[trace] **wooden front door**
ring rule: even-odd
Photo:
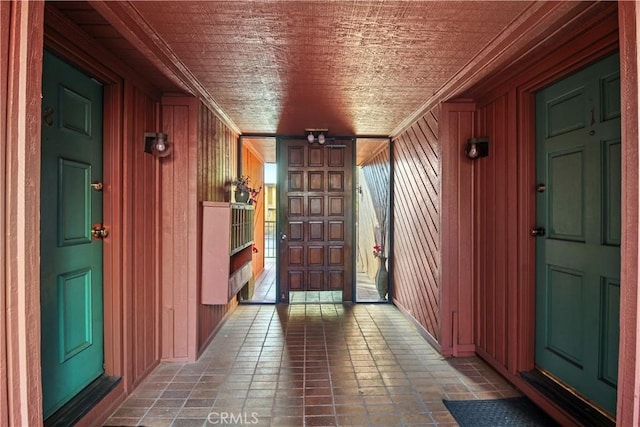
[[[91,185],[102,181],[102,86],[98,83],[53,55],[45,51],[43,67],[41,186],[41,355],[44,418],[48,417],[103,373],[103,331],[102,240],[93,238],[92,226],[102,223],[102,191]]]
[[[611,414],[615,414],[618,358],[619,321],[621,217],[621,152],[619,55],[614,55],[584,69],[536,94],[537,172],[536,212],[538,231],[536,243],[536,365]]]
[[[310,144],[305,140],[278,139],[278,147],[279,225],[280,236],[279,247],[279,270],[280,302],[288,302],[290,291],[343,291],[343,301],[352,301],[353,271],[353,186],[352,181],[354,140],[338,141],[321,145],[316,143]]]

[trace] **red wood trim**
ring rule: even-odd
[[[518,152],[517,162],[519,166],[518,177],[518,229],[520,233],[525,233],[535,224],[535,195],[531,190],[535,184],[535,151],[535,98],[533,92],[518,92],[518,140],[521,148]],[[535,239],[527,238],[518,239],[519,264],[517,305],[519,314],[516,321],[518,338],[517,342],[518,356],[513,367],[514,371],[526,371],[534,368],[535,339]]]
[[[7,410],[0,417],[0,421],[6,420],[8,425],[40,425],[42,421],[42,407],[40,355],[40,252],[39,237],[40,221],[40,145],[42,53],[44,6],[43,2],[26,2],[14,1],[1,6],[2,35],[8,35],[8,39],[2,41],[0,68],[0,84],[3,90],[2,113],[2,133],[0,147],[0,167],[3,184],[0,198],[3,209],[0,215],[3,231],[0,243],[3,247],[2,287],[2,324],[1,338],[3,351],[0,355],[0,391],[0,408]]]
[[[621,251],[622,258],[620,308],[621,312],[620,327],[620,343],[618,377],[617,424],[622,425],[640,425],[640,419],[640,326],[640,293],[638,289],[639,261],[638,243],[639,239],[639,192],[640,184],[638,150],[639,131],[638,127],[639,113],[638,102],[640,94],[638,77],[640,57],[638,31],[640,20],[640,8],[636,2],[619,2],[619,16],[621,59],[622,135],[622,213],[622,226],[624,230]]]
[[[535,193],[531,190],[535,184],[535,146],[535,91],[578,69],[583,66],[613,52],[618,46],[617,40],[607,37],[602,38],[602,42],[591,45],[584,45],[592,41],[588,34],[601,34],[605,31],[591,22],[591,26],[585,24],[585,30],[590,30],[584,38],[578,39],[578,45],[564,46],[562,50],[564,55],[553,54],[547,58],[546,67],[529,63],[531,68],[526,77],[526,83],[516,88],[519,151],[518,156],[518,229],[516,233],[519,253],[518,262],[519,267],[518,286],[518,305],[517,336],[518,355],[510,369],[515,372],[529,370],[534,367],[535,329],[535,240],[526,237],[526,233],[535,224]],[[600,24],[608,28],[611,23],[606,20]],[[569,52],[574,52],[573,57]]]
[[[496,312],[478,320],[482,329],[478,338],[478,354],[490,361],[498,369],[509,378],[509,372],[515,384],[527,392],[530,397],[539,393],[517,379],[517,372],[534,368],[535,324],[535,242],[526,234],[535,221],[535,194],[532,190],[535,184],[535,127],[534,91],[616,50],[618,43],[615,28],[615,4],[607,4],[602,16],[594,16],[580,26],[582,33],[576,33],[570,43],[561,40],[552,41],[545,52],[534,54],[524,62],[499,75],[502,86],[494,90],[490,84],[479,86],[478,92],[484,88],[488,90],[480,98],[486,104],[482,111],[489,110],[500,119],[510,124],[504,140],[514,142],[501,148],[508,150],[507,157],[499,162],[493,169],[500,167],[513,168],[507,174],[509,186],[504,197],[508,199],[508,206],[517,205],[517,220],[504,222],[509,238],[507,258],[502,266],[493,266],[505,270],[507,275],[499,279],[516,285],[516,292],[509,295],[506,308],[508,324],[505,338],[489,335],[502,314]],[[630,184],[626,184],[623,177],[623,186],[627,191],[638,188],[637,174],[638,168],[636,151],[623,157],[636,162],[628,169],[635,174]],[[621,297],[621,301],[634,300],[636,317],[627,322],[621,315],[621,325],[634,325],[637,335],[637,293],[636,299]],[[485,191],[490,191],[496,171],[481,177]],[[498,281],[494,275],[480,272],[478,279],[486,284]],[[629,222],[637,228],[637,203],[633,202],[636,217]],[[497,133],[496,123],[484,123],[491,128]],[[637,141],[637,131],[632,138],[622,138],[628,141]],[[502,360],[502,352],[506,345],[506,360]],[[621,372],[623,369],[623,350],[621,350]],[[634,410],[639,406],[635,400],[628,407],[635,405]],[[637,108],[637,94],[632,98]],[[630,116],[637,120],[637,111]],[[483,253],[488,249],[483,246],[479,250]],[[628,61],[636,62],[637,55]],[[634,378],[636,388],[640,382]],[[627,378],[635,376],[622,373]],[[634,256],[637,268],[637,252]],[[619,409],[619,416],[625,412]],[[638,71],[634,67],[633,76]],[[624,230],[629,228],[623,223]],[[630,420],[626,425],[633,425]],[[479,293],[485,293],[483,288]]]
[[[169,135],[169,141],[174,143],[172,155],[161,160],[162,178],[162,215],[160,225],[163,231],[162,238],[162,299],[163,303],[162,340],[162,360],[179,361],[194,361],[198,353],[198,295],[200,276],[198,269],[198,258],[200,253],[198,231],[197,172],[199,101],[191,97],[162,97],[162,131]]]
[[[96,1],[91,3],[93,7],[150,61],[169,78],[186,92],[198,96],[224,124],[236,133],[241,134],[240,130],[230,117],[226,114],[217,102],[186,66],[140,14],[131,2]]]
[[[101,79],[104,85],[103,134],[103,172],[104,192],[103,218],[105,226],[110,230],[109,238],[104,241],[103,281],[104,291],[104,343],[105,371],[108,375],[125,376],[125,384],[129,377],[126,373],[128,363],[132,362],[126,356],[128,349],[122,333],[125,324],[123,304],[123,286],[122,281],[125,271],[121,254],[125,244],[123,225],[122,199],[121,195],[123,190],[122,169],[124,154],[122,150],[122,112],[124,107],[122,98],[123,84],[119,75],[89,54],[96,52],[97,47],[86,40],[86,36],[65,18],[60,16],[55,9],[49,7],[45,8],[45,45],[74,65],[83,69],[91,75]]]
[[[441,323],[440,344],[444,356],[455,355],[457,346],[475,343],[473,335],[473,276],[469,273],[474,270],[474,259],[472,245],[474,209],[473,196],[472,162],[464,156],[463,149],[467,139],[473,136],[475,103],[443,103],[441,113],[439,142],[442,150],[441,200],[441,217],[440,248],[441,276],[440,286],[441,298],[440,315]],[[456,330],[453,323],[454,316],[459,316],[460,324]],[[462,260],[469,260],[469,265],[462,265]],[[446,212],[446,217],[442,216]]]
[[[123,382],[122,381],[112,390],[95,406],[81,419],[73,427],[84,427],[101,426],[109,417],[114,410],[115,410],[124,402],[126,395]]]
[[[525,233],[526,228],[521,225],[521,221],[528,220],[529,216],[521,212],[518,200],[519,189],[518,184],[518,174],[521,168],[525,166],[524,159],[518,160],[518,145],[509,142],[518,140],[518,118],[517,113],[518,109],[516,92],[512,90],[506,96],[506,109],[508,113],[506,135],[506,157],[507,177],[506,206],[515,208],[516,215],[511,215],[506,224],[505,231],[508,236],[517,236],[521,233]],[[520,278],[521,270],[519,260],[519,245],[525,238],[519,239],[507,238],[508,244],[506,251],[507,266],[508,266],[506,282],[514,291],[508,293],[507,308],[507,319],[518,319],[522,316],[532,315],[524,310],[521,303],[522,285]],[[517,326],[523,323],[519,320],[515,322],[507,322],[507,331],[506,366],[514,375],[518,369],[519,342],[526,336],[526,331],[520,331]],[[530,317],[525,317],[528,325],[531,321]],[[527,294],[527,301],[532,301],[531,297]],[[517,343],[510,346],[509,343]],[[512,159],[516,159],[515,163]]]
[[[468,92],[478,104],[485,104],[504,94],[506,89],[522,86],[539,88],[586,65],[595,58],[604,56],[617,48],[618,38],[615,2],[594,2],[590,7],[573,16],[568,16],[562,25],[534,48],[527,50],[528,56],[523,53],[509,67],[505,67],[478,84]],[[566,58],[573,58],[571,62],[567,63]],[[551,70],[551,63],[556,65]]]
[[[528,397],[561,425],[566,427],[575,426],[577,427],[582,426],[570,417],[551,400],[547,398],[534,388],[527,382],[521,379],[519,375],[513,373],[505,368],[503,364],[495,359],[491,354],[481,349],[477,349],[477,354],[500,374],[514,385],[519,390]]]
[[[124,272],[122,254],[124,242],[122,208],[122,166],[123,160],[122,143],[122,124],[121,120],[123,106],[121,97],[122,87],[119,81],[105,86],[104,91],[103,130],[103,180],[105,185],[103,203],[103,220],[105,225],[110,231],[109,238],[104,241],[103,281],[104,309],[104,338],[105,370],[107,374],[119,376],[125,374],[126,359],[125,355],[126,345],[123,341],[123,288],[122,279]]]
[[[134,338],[134,328],[139,326],[141,316],[135,315],[141,307],[135,307],[134,293],[140,280],[156,280],[155,290],[159,289],[157,269],[153,277],[140,277],[141,269],[147,268],[142,257],[132,258],[134,241],[142,241],[133,237],[137,231],[134,224],[142,214],[134,211],[135,200],[130,200],[134,187],[139,191],[147,185],[157,188],[159,175],[146,177],[152,182],[133,182],[135,170],[144,166],[137,163],[139,142],[142,134],[132,124],[133,118],[145,113],[139,109],[146,107],[136,100],[144,96],[151,102],[159,97],[159,92],[144,79],[99,45],[54,8],[47,6],[45,10],[45,43],[48,48],[104,83],[104,180],[105,184],[104,221],[110,232],[109,238],[105,240],[104,264],[105,364],[106,373],[110,375],[123,376],[123,387],[128,393],[146,375],[159,359],[159,317],[156,317],[155,327],[147,333],[154,336],[155,344]],[[158,252],[144,255],[156,269]],[[160,301],[157,290],[150,300]],[[148,246],[158,250],[159,243]],[[156,130],[156,126],[144,130]],[[158,122],[157,110],[154,119]],[[153,200],[159,200],[157,193]]]
[[[159,99],[161,95],[157,88],[153,87],[147,80],[99,44],[54,7],[50,5],[45,5],[45,46],[80,68],[85,70],[95,78],[104,82],[113,83],[125,78],[153,99]]]
[[[9,44],[10,37],[12,2],[0,2],[0,92],[6,96],[0,96],[0,129],[2,129],[0,137],[0,177],[6,178],[0,180],[0,236],[2,236],[0,243],[0,276],[0,282],[9,283],[9,275],[8,271],[10,267],[7,263],[6,247],[8,234],[5,227],[9,218],[7,206],[10,202],[7,195],[8,189],[6,185],[7,169],[8,165],[6,163],[8,151],[7,141],[5,141],[8,118],[8,101],[9,93],[8,89],[9,83],[10,60],[11,54]],[[0,425],[9,425],[9,406],[10,402],[8,380],[10,374],[7,357],[7,351],[8,343],[6,338],[9,334],[7,323],[8,316],[6,299],[7,295],[5,289],[0,294],[0,378],[4,381],[0,381]]]

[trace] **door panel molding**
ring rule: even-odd
[[[278,173],[279,191],[278,228],[281,238],[278,244],[280,256],[277,271],[279,287],[278,301],[287,303],[289,291],[317,290],[342,290],[344,301],[351,301],[353,293],[353,233],[346,232],[353,229],[354,213],[349,207],[353,202],[353,151],[355,142],[352,138],[339,148],[310,145],[307,141],[281,137],[278,141]]]
[[[617,393],[611,379],[617,375],[618,360],[610,357],[618,352],[620,302],[612,299],[619,294],[604,286],[603,277],[609,277],[608,281],[620,282],[620,247],[605,244],[610,233],[616,235],[615,226],[621,222],[621,162],[614,145],[607,149],[607,141],[621,141],[620,120],[614,118],[618,109],[610,103],[618,98],[612,85],[620,81],[614,77],[619,66],[619,54],[613,54],[536,92],[536,182],[544,184],[547,190],[536,192],[536,227],[546,227],[550,232],[536,238],[536,330],[535,362],[537,367],[544,370],[615,417]],[[581,94],[565,98],[581,101],[571,103],[570,108],[556,108],[557,94]],[[561,132],[549,132],[555,119]],[[609,380],[603,381],[604,371]]]

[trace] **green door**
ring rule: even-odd
[[[103,349],[102,240],[93,238],[91,226],[102,223],[102,193],[100,188],[93,188],[92,184],[102,181],[102,86],[98,83],[53,55],[45,51],[43,69],[41,188],[41,323],[43,406],[45,419],[103,373]]]
[[[618,357],[619,321],[621,216],[621,151],[619,55],[613,55],[537,93],[536,97],[537,147],[536,159],[537,189],[536,211],[538,232],[536,244],[536,365],[609,413],[615,415]]]

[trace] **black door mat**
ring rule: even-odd
[[[513,398],[482,400],[443,400],[445,405],[461,427],[509,427],[532,426],[550,427],[559,425],[556,422],[528,399],[524,397],[517,397]]]

